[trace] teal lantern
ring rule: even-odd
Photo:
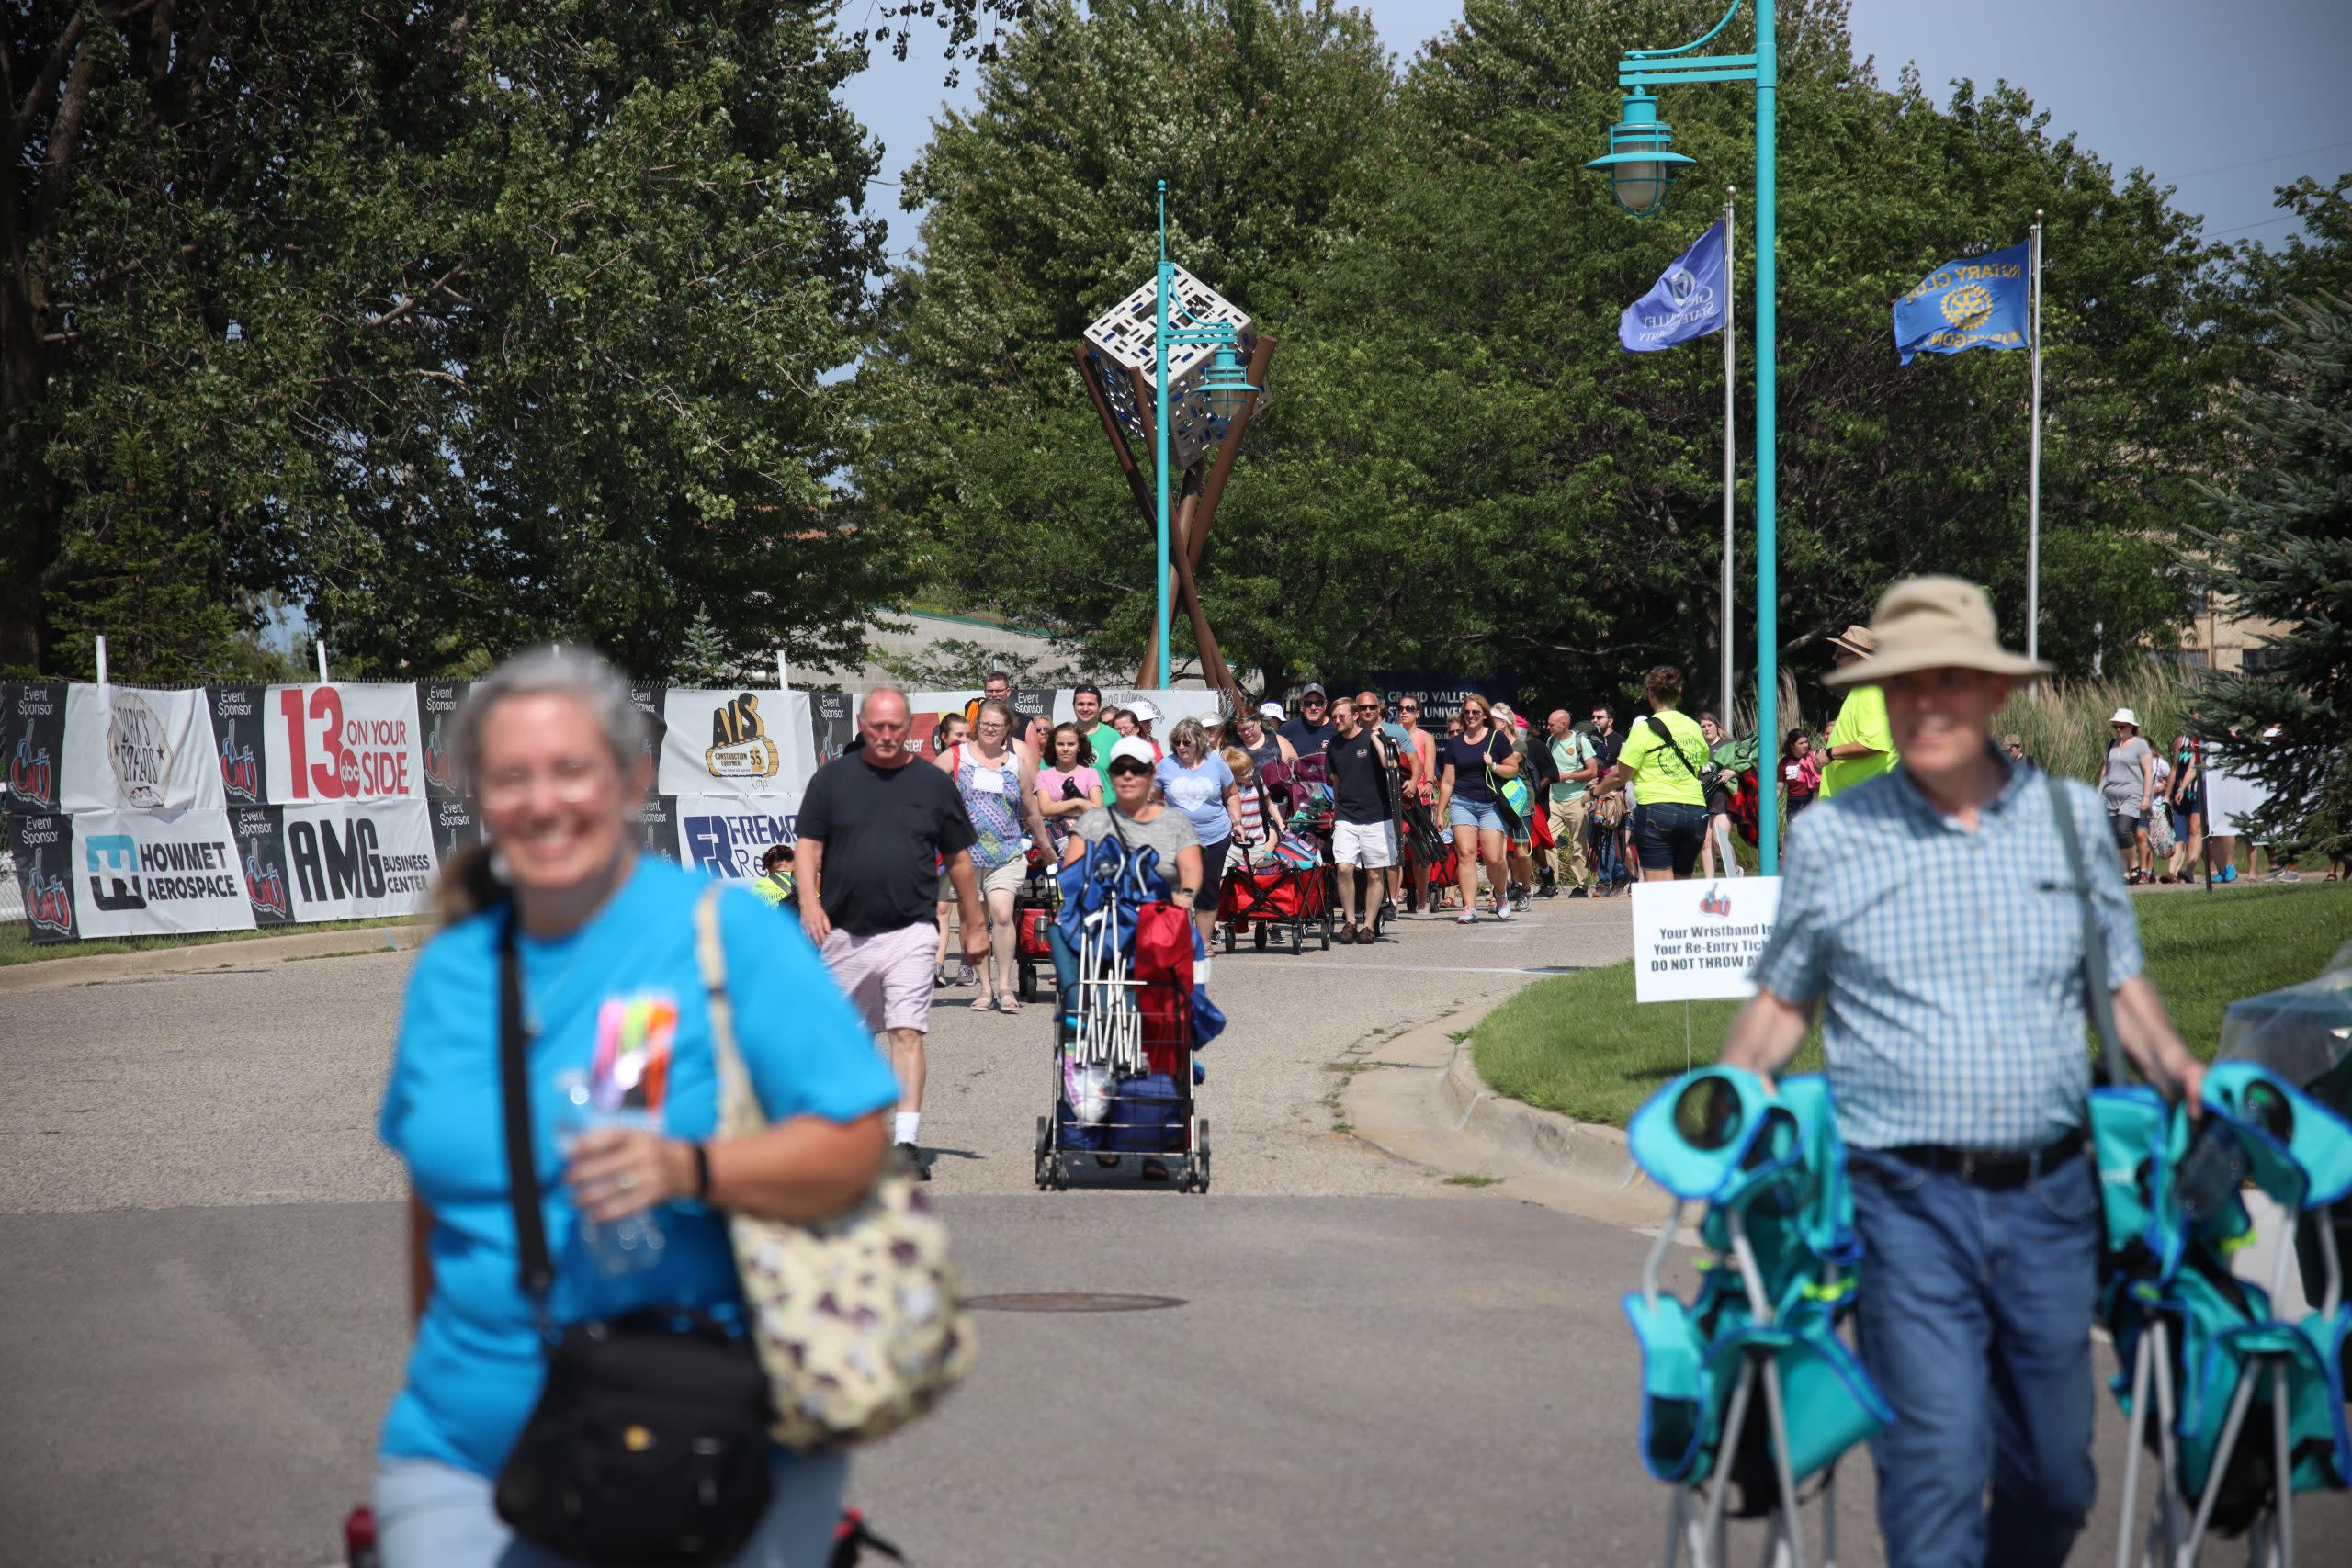
[[[1671,151],[1670,126],[1657,118],[1657,101],[1647,90],[1636,88],[1623,98],[1623,118],[1610,130],[1610,153],[1589,162],[1585,167],[1605,169],[1610,175],[1612,196],[1623,209],[1635,216],[1650,216],[1664,203],[1679,166],[1691,165],[1696,160]]]
[[[1211,363],[1197,389],[1216,420],[1228,423],[1251,406],[1251,401],[1261,390],[1248,380],[1248,370],[1238,355],[1238,343],[1229,337],[1216,345]]]

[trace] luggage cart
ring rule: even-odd
[[[1058,999],[1052,1021],[1051,1111],[1037,1118],[1035,1180],[1040,1190],[1068,1190],[1073,1172],[1125,1170],[1158,1161],[1176,1190],[1205,1193],[1211,1181],[1210,1128],[1194,1103],[1193,1000],[1170,979],[1136,977],[1132,931],[1121,942],[1119,910],[1114,906],[1086,915],[1077,958],[1077,983]]]

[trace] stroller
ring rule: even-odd
[[[1329,848],[1335,803],[1323,759],[1318,755],[1266,764],[1261,774],[1266,790],[1283,802],[1287,829],[1262,859],[1246,854],[1239,869],[1228,865],[1220,893],[1218,915],[1225,952],[1235,951],[1242,927],[1251,927],[1254,947],[1263,951],[1272,940],[1285,939],[1292,953],[1302,952],[1310,931],[1318,937],[1321,950],[1329,951],[1334,930],[1332,915],[1336,893]]]
[[[1665,1562],[1671,1568],[1687,1553],[1693,1568],[1724,1563],[1726,1513],[1767,1518],[1766,1561],[1806,1562],[1797,1486],[1822,1475],[1824,1562],[1835,1562],[1836,1461],[1891,1423],[1894,1414],[1837,1330],[1857,1298],[1860,1247],[1852,1228],[1853,1204],[1826,1081],[1816,1074],[1781,1078],[1774,1096],[1753,1073],[1720,1066],[1685,1074],[1640,1108],[1627,1129],[1631,1155],[1676,1201],[1645,1265],[1641,1288],[1622,1303],[1643,1352],[1642,1460],[1650,1475],[1673,1486]],[[1707,1204],[1699,1233],[1711,1253],[1690,1303],[1663,1292],[1658,1277],[1690,1201]]]
[[[1061,873],[1062,907],[1049,929],[1059,997],[1053,1021],[1053,1111],[1037,1118],[1035,1179],[1039,1190],[1067,1190],[1075,1157],[1091,1154],[1099,1166],[1120,1167],[1137,1159],[1147,1179],[1164,1171],[1181,1190],[1206,1192],[1211,1175],[1208,1123],[1194,1112],[1193,1089],[1203,1077],[1193,1053],[1222,1032],[1226,1021],[1193,978],[1193,964],[1203,955],[1190,919],[1173,905],[1154,849],[1128,850],[1113,835]]]

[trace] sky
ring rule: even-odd
[[[2136,165],[2177,187],[2176,205],[2203,217],[2207,239],[2247,238],[2273,244],[2297,228],[2273,207],[2274,187],[2308,173],[2325,184],[2352,167],[2352,0],[1853,0],[1851,24],[1858,55],[1875,56],[1880,81],[1892,86],[1904,62],[1917,62],[1926,90],[1943,103],[1951,79],[1971,77],[1985,87],[2006,76],[2052,114],[2052,129],[2123,171]],[[969,107],[976,73],[967,65],[962,89],[947,95],[937,39],[921,35],[903,63],[883,55],[846,88],[850,107],[887,147],[882,177],[893,182],[923,144],[944,100]],[[1460,17],[1460,0],[1364,0],[1385,41],[1401,62]],[[879,186],[868,209],[888,218],[894,254],[913,243],[915,217],[899,209],[895,187]],[[1669,45],[1680,39],[1626,39],[1626,48]],[[847,0],[845,20],[857,21],[857,0]]]

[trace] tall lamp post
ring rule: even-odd
[[[1154,341],[1157,496],[1157,690],[1169,688],[1171,616],[1170,571],[1170,367],[1174,350],[1188,345],[1213,349],[1212,362],[1197,389],[1220,428],[1237,417],[1261,389],[1249,382],[1247,367],[1241,362],[1239,332],[1228,321],[1197,322],[1186,314],[1187,326],[1171,326],[1171,299],[1175,292],[1174,267],[1168,254],[1166,215],[1167,181],[1158,180],[1159,243]]]
[[[1655,86],[1714,82],[1748,82],[1756,87],[1756,378],[1755,381],[1758,779],[1771,805],[1758,808],[1760,870],[1776,875],[1779,861],[1776,563],[1776,139],[1777,65],[1774,0],[1757,0],[1753,54],[1693,56],[1728,26],[1747,0],[1734,0],[1721,19],[1701,38],[1673,49],[1635,51],[1618,62],[1618,85],[1626,91],[1621,121],[1610,131],[1610,152],[1587,165],[1607,170],[1619,205],[1639,217],[1661,208],[1679,171],[1695,161],[1671,151],[1670,126],[1658,119]]]

